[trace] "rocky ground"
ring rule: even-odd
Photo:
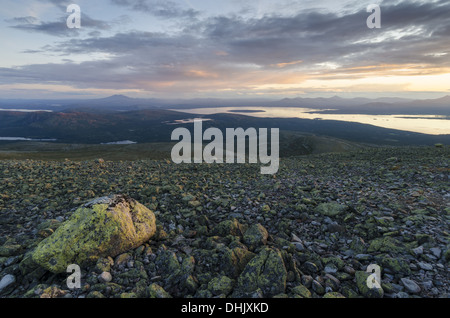
[[[177,165],[164,161],[105,162],[101,160],[80,162],[18,161],[0,161],[0,297],[202,297],[382,297],[395,298],[418,297],[450,297],[450,234],[449,147],[416,147],[412,148],[380,148],[342,154],[328,154],[282,159],[279,172],[273,176],[261,175],[258,165]],[[113,257],[103,257],[82,267],[82,288],[71,290],[66,286],[67,273],[55,274],[41,268],[30,270],[25,263],[26,256],[45,238],[50,236],[81,205],[95,198],[118,193],[128,195],[155,212],[157,233],[143,245]],[[366,285],[367,267],[372,264],[381,266],[381,288],[371,289]]]

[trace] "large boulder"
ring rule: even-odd
[[[153,212],[133,199],[122,195],[115,195],[96,199],[78,208],[67,221],[60,225],[54,233],[39,243],[31,255],[33,261],[51,272],[58,273],[65,272],[68,265],[73,264],[81,265],[89,261],[95,261],[101,257],[114,257],[122,253],[139,246],[150,239],[156,232],[155,216]]]
[[[259,254],[249,261],[238,279],[236,288],[232,296],[237,298],[244,297],[252,297],[256,294],[260,294],[264,297],[272,297],[285,292],[287,276],[287,272],[280,250],[273,248],[263,247]]]

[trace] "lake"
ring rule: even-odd
[[[313,119],[332,120],[354,122],[392,129],[421,133],[433,135],[450,134],[450,120],[444,116],[430,115],[371,115],[349,114],[328,114],[310,113],[316,111],[321,111],[316,109],[291,107],[212,107],[210,108],[171,109],[174,111],[179,111],[192,114],[201,115],[210,115],[220,113],[230,113],[262,118],[292,118]]]
[[[54,112],[51,110],[38,110],[22,109],[4,109],[0,108],[0,111],[4,111],[19,112]]]
[[[0,137],[0,141],[41,141],[46,142],[55,141],[58,139],[35,139],[20,137]]]
[[[125,145],[136,144],[138,143],[133,141],[127,140],[122,141],[111,142],[103,143],[100,144],[104,145]]]

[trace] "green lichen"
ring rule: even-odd
[[[347,209],[343,206],[336,202],[332,202],[330,203],[324,203],[320,204],[315,208],[315,212],[323,215],[332,217],[340,214]]]
[[[337,292],[328,292],[330,293],[326,293],[323,297],[324,298],[347,298],[341,294]]]
[[[173,297],[160,286],[157,284],[154,283],[150,285],[147,290],[149,299],[150,298],[171,298]]]
[[[311,298],[311,293],[307,287],[303,285],[299,285],[291,289],[293,294],[300,296],[303,298]]]
[[[164,249],[158,256],[156,260],[155,261],[156,266],[162,271],[169,274],[178,274],[180,271],[181,267],[176,255],[173,251]]]
[[[234,296],[249,296],[259,289],[263,292],[264,297],[271,297],[284,292],[286,287],[287,273],[280,250],[264,247],[259,254],[252,259],[246,266],[244,270],[238,278],[237,287]]]
[[[213,294],[217,296],[220,295],[227,295],[232,291],[234,283],[234,280],[226,276],[219,276],[221,277],[216,277],[211,280],[208,284],[208,290]]]
[[[182,260],[181,267],[181,272],[183,275],[190,274],[194,271],[195,264],[195,260],[193,256],[188,256]]]
[[[114,256],[136,247],[149,240],[155,234],[155,215],[144,206],[133,200],[129,199],[125,200],[122,196],[115,196],[111,201],[117,201],[115,207],[103,203],[83,206],[73,213],[69,220],[60,225],[52,235],[42,241],[32,253],[33,261],[50,271],[56,273],[65,272],[68,265],[73,264],[81,265],[89,261],[94,261],[101,257]]]
[[[257,247],[261,245],[265,245],[267,243],[268,235],[269,237],[267,230],[260,224],[254,224],[248,228],[243,237],[244,243],[252,249]]]
[[[108,272],[111,270],[111,266],[115,265],[114,264],[114,260],[110,257],[104,258],[102,257],[97,260],[97,262],[95,268],[98,273],[107,272]]]
[[[214,229],[214,234],[220,236],[224,237],[229,235],[242,237],[245,230],[243,226],[235,219],[231,219],[233,220],[227,220],[223,221],[217,225]]]
[[[244,248],[236,247],[232,249],[226,247],[221,250],[221,254],[219,258],[219,264],[220,268],[228,275],[232,277],[237,277],[244,269],[247,264],[255,255],[255,254],[251,252]]]
[[[93,291],[89,293],[86,297],[87,298],[97,298],[99,299],[106,298],[101,292],[97,291]]]
[[[180,277],[181,286],[185,288],[191,293],[194,294],[198,287],[198,282],[196,278],[192,275],[188,275],[186,278],[186,275],[182,275],[184,276]]]
[[[370,243],[368,250],[369,253],[377,252],[386,253],[396,253],[401,252],[404,248],[401,243],[397,240],[393,238],[388,236],[389,237],[383,237],[372,240]]]
[[[325,257],[327,258],[322,258],[321,260],[324,266],[331,264],[335,265],[337,269],[341,270],[345,265],[344,261],[338,257]]]
[[[395,272],[397,274],[401,274],[408,275],[412,274],[410,269],[409,264],[406,260],[399,258],[384,257],[381,261],[381,265],[384,267],[388,268]]]
[[[8,257],[20,254],[21,250],[22,250],[22,246],[17,244],[10,244],[6,243],[2,246],[0,246],[0,257]]]

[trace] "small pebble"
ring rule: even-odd
[[[98,278],[101,283],[105,283],[113,281],[112,280],[112,275],[108,272],[102,272],[98,277]]]

